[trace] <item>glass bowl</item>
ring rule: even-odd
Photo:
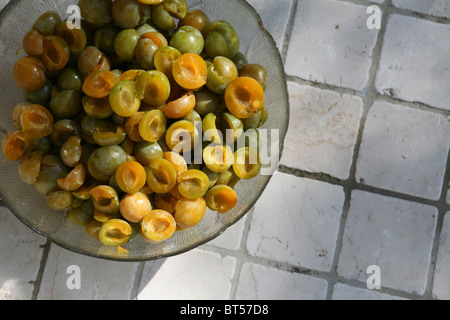
[[[33,186],[27,185],[20,180],[17,173],[17,163],[8,161],[0,151],[0,197],[18,219],[37,233],[46,237],[59,246],[77,253],[102,259],[117,261],[148,261],[184,253],[215,238],[246,215],[252,208],[263,192],[271,177],[272,169],[277,167],[283,148],[283,143],[289,120],[289,102],[285,77],[281,56],[272,37],[263,27],[262,21],[255,10],[244,0],[188,0],[189,9],[198,8],[207,13],[211,20],[227,20],[234,26],[241,39],[240,51],[245,54],[250,63],[257,63],[266,67],[268,73],[266,93],[266,104],[269,114],[268,122],[262,127],[268,131],[267,149],[270,160],[264,167],[264,173],[249,181],[240,181],[236,188],[239,200],[237,206],[231,211],[225,214],[208,211],[200,224],[193,228],[175,234],[171,239],[160,244],[150,244],[138,237],[122,247],[129,251],[128,255],[117,253],[117,248],[105,246],[87,234],[84,228],[75,225],[67,219],[67,214],[51,210],[47,205],[43,196],[37,193]],[[12,70],[15,62],[24,55],[22,48],[22,39],[33,23],[41,14],[49,10],[57,11],[64,20],[72,14],[66,12],[69,5],[77,4],[77,0],[12,0],[0,14],[0,92],[0,139],[13,128],[11,117],[12,108],[18,103],[24,100],[22,91],[16,87],[12,77]]]

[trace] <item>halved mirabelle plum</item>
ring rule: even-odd
[[[203,197],[207,192],[209,188],[209,179],[207,175],[203,172],[199,170],[195,169],[191,169],[186,171],[185,171],[178,176],[178,190],[182,196],[188,199],[197,199]]]
[[[238,149],[235,153],[234,158],[233,169],[236,175],[240,178],[246,180],[251,179],[255,177],[259,174],[261,168],[261,164],[259,155],[258,151],[252,148],[248,147]]]
[[[34,184],[40,171],[41,161],[42,155],[43,157],[43,152],[39,151],[35,151],[28,154],[19,162],[18,169],[18,173],[19,177],[23,182],[31,185]]]
[[[186,116],[190,112],[194,109],[195,105],[195,94],[191,91],[183,93],[183,95],[169,102],[161,108],[161,110],[167,118],[174,119],[180,119]]]
[[[57,183],[59,188],[65,191],[69,191],[72,192],[77,190],[81,187],[82,187],[85,181],[86,177],[86,170],[83,165],[83,164],[80,163],[64,178],[57,179]]]
[[[66,165],[70,167],[74,167],[76,166],[80,163],[82,154],[82,147],[81,143],[82,143],[81,137],[77,136],[70,136],[64,143],[61,147],[60,152],[60,157],[61,159]]]
[[[202,57],[194,53],[184,53],[174,61],[172,69],[173,76],[176,82],[182,87],[187,90],[198,90],[206,84],[208,71],[206,63]]]
[[[37,31],[32,29],[24,36],[23,43],[23,48],[26,54],[37,57],[43,55],[44,51],[44,36]]]
[[[166,38],[162,33],[155,31],[152,31],[144,33],[141,35],[141,39],[149,39],[153,41],[157,46],[159,48],[163,47],[168,46],[168,42]]]
[[[50,135],[52,131],[52,128],[54,119],[52,113],[48,109],[41,105],[36,104],[32,104],[25,108],[20,117],[20,120],[23,132],[31,136],[36,140]]]
[[[206,86],[209,90],[217,94],[222,95],[225,93],[225,90],[228,85],[239,76],[237,68],[233,61],[225,57],[218,56],[213,59],[212,63],[208,67],[208,74]]]
[[[137,192],[135,193],[131,193],[126,195],[121,199],[120,204],[120,212],[123,217],[128,221],[132,223],[140,223],[144,218],[153,208],[148,196],[141,192]]]
[[[26,91],[36,91],[43,87],[47,81],[45,73],[46,69],[43,63],[38,58],[32,57],[23,57],[16,62],[13,69],[13,77],[15,82],[18,87]]]
[[[86,95],[82,99],[83,108],[86,114],[91,117],[95,119],[106,119],[113,115],[114,111],[112,109],[109,101],[109,97],[99,99],[90,97]]]
[[[73,194],[77,199],[84,200],[90,200],[92,196],[91,195],[90,191],[97,186],[101,185],[101,182],[96,180],[90,176],[86,175],[85,183],[80,188],[73,192]]]
[[[45,66],[48,71],[58,71],[63,69],[67,64],[69,60],[70,56],[70,49],[68,45],[64,39],[59,36],[55,35],[44,36],[44,52],[41,59]]]
[[[25,101],[19,103],[14,106],[11,117],[12,121],[13,124],[16,129],[22,129],[21,120],[20,122],[21,115],[26,108],[30,105],[33,104],[27,101]]]
[[[104,185],[99,185],[90,190],[91,197],[95,210],[109,214],[114,214],[119,212],[119,198],[116,190],[110,186]]]
[[[170,82],[166,75],[159,71],[155,70],[151,70],[143,73],[137,77],[136,82],[136,88],[139,99],[150,105],[158,107],[164,104],[168,100],[171,90]]]
[[[120,212],[108,213],[103,212],[99,211],[96,209],[94,209],[94,214],[93,216],[96,221],[103,223],[105,223],[113,219],[120,219],[121,217]]]
[[[223,214],[229,211],[235,207],[238,201],[236,193],[232,188],[226,185],[217,185],[210,189],[207,193],[205,197],[206,202],[209,209],[216,211]]]
[[[132,233],[132,229],[129,223],[124,220],[120,219],[113,219],[108,221],[103,224],[99,231],[99,238],[102,243],[106,245],[113,246],[118,246],[127,243],[130,239]]]
[[[180,197],[177,187],[173,187],[175,188],[171,191],[167,193],[163,194],[155,194],[154,197],[154,201],[156,208],[164,210],[172,214],[176,211],[175,210],[177,204]]]
[[[178,175],[179,175],[183,172],[188,170],[188,167],[186,161],[183,156],[178,153],[176,153],[171,151],[167,151],[163,153],[163,159],[164,159],[170,162],[174,167]]]
[[[94,131],[93,129],[92,137],[95,143],[103,147],[108,146],[120,145],[127,137],[124,126],[115,123],[111,121],[107,121],[101,122],[94,126]]]
[[[145,70],[141,69],[131,69],[122,73],[119,78],[122,82],[124,80],[127,81],[131,81],[135,82],[135,81],[141,74],[145,72]]]
[[[203,153],[203,159],[206,167],[212,171],[217,173],[221,173],[228,170],[233,164],[233,153],[232,149],[228,145],[224,146],[220,145],[211,145],[204,148]]]
[[[212,188],[217,182],[221,174],[211,171],[210,169],[205,166],[202,170],[208,177],[209,181],[209,188]]]
[[[110,105],[113,111],[118,115],[124,117],[130,117],[138,111],[140,107],[140,101],[137,94],[135,82],[127,80],[120,80],[112,89],[109,95],[109,99]]]
[[[224,140],[223,134],[222,133],[217,127],[217,115],[213,113],[209,113],[203,118],[202,123],[202,130],[206,141],[210,141],[215,143],[218,144],[222,144]]]
[[[172,124],[168,129],[165,137],[165,141],[170,150],[176,151],[177,153],[184,152],[188,152],[194,149],[199,141],[199,135],[197,127],[191,122],[186,120],[181,120]]]
[[[64,39],[69,47],[71,54],[76,55],[82,52],[86,46],[87,42],[87,38],[86,33],[83,28],[74,28],[72,24],[66,21],[63,21],[56,26],[55,30],[55,34],[60,37]]]
[[[232,167],[230,169],[222,173],[220,173],[216,181],[215,185],[226,185],[232,188],[241,180],[235,173]]]
[[[2,149],[5,156],[8,160],[13,161],[20,161],[25,155],[31,144],[30,138],[24,133],[20,130],[16,129],[7,133],[2,140]]]
[[[141,227],[140,232],[144,240],[151,243],[159,243],[164,241],[172,237],[175,232],[176,228],[176,224],[175,220],[172,215],[168,212],[163,210],[151,210],[143,219],[141,223]]]
[[[71,207],[74,200],[74,197],[71,192],[65,191],[54,191],[46,195],[46,199],[47,205],[51,208],[55,210],[62,211],[70,208]]]
[[[158,142],[167,130],[167,120],[162,111],[158,110],[152,110],[146,112],[139,121],[139,125],[138,127],[139,133],[144,140],[150,142]]]
[[[265,100],[264,91],[259,82],[252,78],[248,77],[239,77],[230,83],[225,90],[225,102],[228,109],[232,114],[238,118],[243,119],[251,118],[255,114],[259,112],[263,109]]]
[[[164,73],[169,79],[173,77],[172,70],[173,62],[182,54],[178,50],[172,47],[168,46],[164,46],[156,50],[154,54],[154,62],[155,68],[159,71]]]
[[[54,146],[60,147],[72,136],[82,136],[82,130],[79,123],[77,121],[70,119],[61,119],[54,123],[52,128],[52,132],[49,137]]]
[[[119,78],[111,71],[92,71],[86,78],[83,84],[82,89],[85,94],[91,97],[96,98],[104,98],[108,96],[115,85],[119,82]]]
[[[231,145],[236,142],[243,133],[243,125],[242,120],[227,112],[216,115],[217,114],[211,113],[205,116],[202,122],[202,128],[205,138],[209,141],[213,142],[217,144],[222,144],[226,143]]]
[[[78,69],[83,79],[84,79],[93,71],[110,71],[111,67],[111,63],[105,54],[100,51],[97,47],[90,45],[92,46],[88,46],[78,55],[76,60]]]
[[[134,142],[140,142],[143,140],[139,132],[139,123],[142,117],[144,116],[145,112],[141,111],[135,113],[126,119],[125,122],[124,127],[125,125],[125,130],[129,139],[130,139]]]
[[[44,154],[41,159],[41,169],[35,182],[34,185],[35,190],[41,194],[46,195],[51,192],[58,191],[57,179],[66,177],[69,172],[68,168],[64,164],[57,155],[51,154]]]
[[[201,222],[206,212],[207,207],[204,197],[193,200],[185,198],[180,199],[177,204],[174,216],[177,226],[185,229],[193,227]]]
[[[170,162],[166,160],[161,158],[157,158],[151,162],[149,166],[145,168],[147,175],[147,183],[150,187],[155,193],[167,193],[173,189],[176,184],[177,180],[177,173],[174,167]]]
[[[73,223],[78,226],[87,227],[88,223],[89,225],[91,221],[97,221],[93,219],[94,211],[93,205],[91,201],[84,201],[80,206],[71,209],[68,215],[68,219]]]
[[[145,185],[147,180],[146,176],[146,172],[143,166],[139,162],[135,161],[127,161],[119,166],[115,174],[117,183],[121,190],[127,193],[135,193],[142,189]]]

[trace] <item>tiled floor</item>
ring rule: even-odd
[[[0,208],[0,299],[320,299],[450,299],[450,213],[449,170],[450,122],[450,0],[249,0],[260,13],[267,29],[273,34],[284,60],[291,103],[291,121],[281,165],[253,212],[214,241],[182,255],[154,262],[138,263],[105,262],[72,253],[58,247],[24,227],[6,208]],[[81,289],[70,290],[70,265],[80,266],[82,276]],[[366,23],[373,13],[366,10],[376,4],[381,11],[380,29],[369,29]]]

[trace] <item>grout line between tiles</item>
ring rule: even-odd
[[[377,92],[375,86],[376,75],[379,64],[385,34],[390,14],[390,7],[391,1],[387,0],[386,2],[380,5],[380,7],[383,13],[382,18],[381,27],[377,36],[377,40],[374,48],[372,52],[372,63],[369,72],[369,79],[364,91],[368,93],[363,99],[363,112],[360,121],[360,125],[354,150],[348,183],[343,185],[345,197],[337,238],[330,272],[331,278],[328,282],[328,285],[326,299],[329,300],[331,299],[335,284],[338,283],[338,269],[339,257],[342,249],[343,239],[347,217],[351,204],[351,195],[356,185],[355,174],[356,170],[356,166],[367,114],[368,114],[370,108],[377,97]]]
[[[377,100],[385,102],[399,105],[415,109],[434,113],[439,114],[445,117],[450,117],[450,110],[447,110],[435,107],[419,102],[414,102],[402,100],[391,96],[390,95],[382,94],[377,91],[371,93],[375,96],[374,101]],[[333,91],[342,95],[344,94],[351,95],[364,99],[368,95],[362,91],[357,91],[350,88],[340,87],[333,85],[303,79],[293,75],[286,74],[286,80],[300,85],[304,85],[314,87],[322,90],[326,90]]]
[[[435,270],[438,254],[443,223],[446,212],[449,210],[449,206],[446,202],[446,198],[449,184],[450,180],[450,150],[447,157],[447,165],[442,188],[441,195],[437,208],[438,210],[438,215],[436,223],[435,232],[433,240],[430,261],[428,270],[427,285],[425,293],[425,297],[433,298],[433,287]]]
[[[358,182],[352,182],[351,179],[347,180],[341,180],[326,174],[320,173],[313,173],[297,169],[284,166],[280,166],[279,172],[292,175],[301,178],[306,178],[344,187],[351,188],[354,190],[359,190],[368,192],[384,196],[396,198],[408,201],[415,202],[423,204],[437,207],[441,207],[445,210],[450,210],[450,205],[442,202],[441,200],[432,200],[411,195],[397,192],[368,185],[363,184]],[[444,192],[446,192],[447,188],[446,186]]]
[[[31,300],[37,300],[41,285],[44,271],[46,266],[51,245],[51,240],[47,238],[46,243],[42,246],[43,248],[40,264],[36,279],[35,278],[34,285]]]
[[[134,282],[131,290],[130,297],[131,300],[137,300],[141,287],[141,283],[145,265],[145,262],[139,262],[135,274]]]
[[[289,18],[284,37],[283,42],[283,46],[280,51],[281,51],[282,63],[285,64],[288,49],[292,35],[293,27],[294,27],[295,19],[297,11],[298,3],[299,0],[292,0]]]
[[[390,2],[390,8],[391,14],[397,14],[411,17],[438,23],[445,24],[450,24],[450,18],[443,16],[439,16],[416,11],[412,9],[406,9],[397,7]],[[381,9],[387,2],[381,4],[376,2],[373,2],[369,0],[339,0],[342,2],[352,3],[352,4],[368,6],[373,5],[379,6]]]
[[[238,251],[230,250],[230,255],[235,256],[236,258],[236,266],[234,274],[231,285],[230,294],[230,300],[236,300],[236,296],[241,274],[243,264],[248,262],[248,257],[249,255],[246,246],[249,232],[251,227],[251,223],[252,217],[254,213],[254,206],[253,209],[246,215],[246,219],[244,223],[244,227],[243,234],[239,247]],[[224,253],[229,249],[222,248]]]
[[[236,258],[237,262],[236,271],[239,265],[239,276],[243,263],[250,263],[263,266],[285,272],[310,276],[324,280],[328,282],[328,286],[330,289],[330,282],[346,284],[347,285],[367,290],[366,284],[356,279],[350,279],[337,275],[330,271],[323,271],[301,267],[287,263],[256,256],[252,256],[248,252],[239,250],[239,254],[235,250],[218,247],[213,245],[208,244],[201,247],[208,251],[220,254],[222,256],[231,256]],[[420,295],[386,287],[381,288],[378,292],[398,297],[419,300],[424,299],[424,297]],[[230,300],[236,300],[237,287],[238,283],[237,281],[232,283],[234,285],[230,291]],[[235,272],[234,280],[240,280]]]

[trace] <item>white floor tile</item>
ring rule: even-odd
[[[403,9],[408,9],[427,14],[444,17],[450,18],[450,3],[446,0],[393,0],[392,3],[396,6]]]
[[[327,285],[327,281],[307,275],[293,273],[249,263],[243,265],[239,282],[236,294],[236,299],[241,300],[322,300],[326,298]]]
[[[380,300],[384,301],[389,300],[407,300],[405,298],[390,295],[388,294],[382,293],[376,290],[365,289],[354,287],[348,285],[337,283],[339,284],[334,285],[332,297],[331,296],[332,300]]]
[[[280,173],[276,173],[257,205],[251,219],[247,243],[247,248],[250,254],[256,256],[322,271],[329,271],[334,254],[337,234],[339,228],[344,196],[342,187],[307,179],[303,179]]]
[[[434,296],[439,299],[446,300],[450,300],[450,211],[444,216],[444,222],[442,228],[442,232],[440,238],[440,246],[439,246],[433,282],[433,289],[432,291]]]
[[[324,90],[304,85],[288,82],[291,104],[291,120],[285,143],[285,147],[281,164],[290,167],[310,172],[324,173],[344,180],[348,178],[353,158],[354,149],[360,124],[363,102],[361,98],[328,90]]]
[[[399,15],[392,15],[389,19],[382,49],[381,58],[375,85],[379,92],[407,101],[420,102],[439,108],[450,110],[450,91],[448,85],[450,78],[448,52],[450,52],[450,25],[436,23],[425,20]]]
[[[230,256],[222,257],[219,254],[198,249],[195,249],[185,254],[165,259],[162,263],[146,264],[142,278],[138,300],[218,300],[229,299],[231,284],[231,280],[235,271],[236,259]]]
[[[411,293],[423,294],[425,290],[430,263],[432,246],[438,212],[436,208],[416,203],[369,193],[361,191],[353,191],[351,200],[351,204],[346,223],[338,265],[338,274],[349,279],[356,279],[365,283],[374,272],[367,272],[369,266],[378,266],[380,270],[380,283],[382,288],[389,288],[396,289]]]
[[[34,287],[33,283],[36,279],[42,257],[43,249],[41,246],[45,244],[46,239],[31,230],[21,222],[5,207],[0,207],[0,300],[31,300]]]
[[[61,248],[52,244],[43,276],[38,298],[40,300],[126,300],[130,299],[138,265],[138,263],[131,263],[108,261],[80,255]],[[79,283],[80,287],[76,287]]]
[[[367,26],[367,6],[363,6],[341,1],[329,0],[302,0],[298,2],[297,11],[286,60],[286,74],[298,76],[303,79],[362,91],[365,87],[369,78],[369,71],[372,61],[372,52],[375,46],[379,30],[370,30]]]
[[[389,190],[434,200],[438,200],[440,198],[450,142],[450,124],[447,118],[438,114],[427,112],[380,101],[376,101],[368,113],[364,130],[357,163],[356,180],[365,184]]]

